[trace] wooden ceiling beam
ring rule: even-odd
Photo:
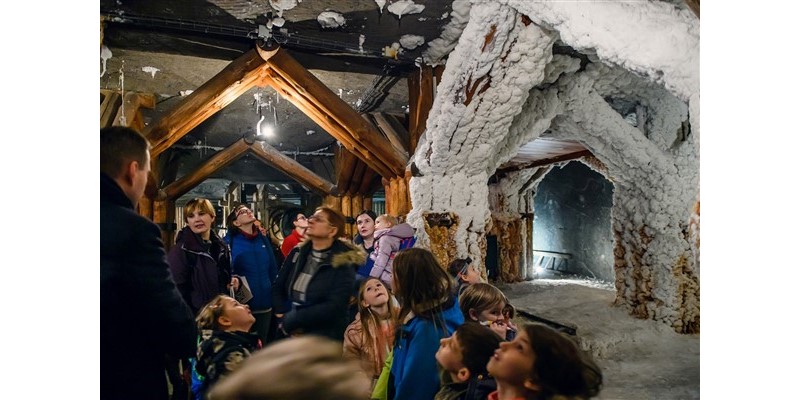
[[[355,167],[352,177],[350,181],[346,192],[352,194],[356,193],[360,186],[365,172],[366,170],[370,169],[363,161],[359,160]]]
[[[387,144],[376,127],[366,121],[350,106],[335,94],[312,74],[280,47],[264,49],[259,45],[256,49],[263,54],[271,71],[270,78],[265,81],[323,128],[369,166],[383,175],[390,176],[399,176],[403,174],[408,158]]]
[[[145,133],[152,146],[151,157],[156,157],[209,117],[222,109],[259,82],[269,68],[260,54],[255,50],[251,50],[234,60],[215,76],[201,86],[147,129]]]
[[[433,68],[427,65],[423,65],[418,72],[412,72],[409,76],[408,80],[409,102],[409,121],[408,125],[409,137],[409,153],[413,154],[415,151],[420,138],[426,127],[426,121],[434,99]]]
[[[392,117],[388,117],[382,113],[376,112],[368,114],[374,120],[376,125],[384,134],[396,151],[403,153],[407,158],[409,153],[409,149],[406,138],[408,138],[408,132],[401,126],[395,125],[390,122],[388,118],[394,118]]]
[[[574,152],[550,158],[542,159],[533,161],[533,162],[497,169],[495,175],[499,177],[512,172],[530,168],[543,166],[559,162],[577,159],[587,156],[591,156],[593,154],[588,150],[584,150],[582,151]]]
[[[361,184],[359,186],[357,190],[359,194],[365,195],[369,193],[369,189],[374,180],[376,176],[378,176],[376,172],[372,169],[367,167],[361,180]]]
[[[351,180],[356,163],[360,161],[357,157],[344,147],[339,147],[336,154],[336,166],[337,186],[342,194],[346,193]]]
[[[175,200],[195,187],[206,179],[212,174],[230,164],[246,154],[250,147],[243,139],[239,139],[231,145],[220,151],[215,154],[193,171],[185,175],[179,179],[165,187],[161,192],[161,197],[166,199]]]
[[[283,154],[272,146],[263,142],[251,146],[250,151],[258,158],[264,162],[274,167],[288,176],[312,190],[323,195],[336,194],[337,190],[334,184],[319,176],[293,159]]]

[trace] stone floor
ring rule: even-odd
[[[498,285],[516,308],[553,321],[576,327],[578,339],[584,349],[591,353],[603,372],[605,385],[597,399],[634,400],[646,399],[669,400],[700,399],[700,335],[680,335],[664,324],[653,321],[634,319],[623,308],[612,306],[615,294],[611,284],[588,280],[552,279],[504,285]]]

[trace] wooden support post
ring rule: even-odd
[[[174,237],[176,228],[175,219],[175,204],[173,200],[167,199],[157,200],[153,202],[153,222],[159,226],[163,243],[166,251],[170,249],[174,243]]]
[[[339,147],[335,154],[336,184],[339,194],[347,193],[356,163],[362,162],[358,158],[344,147]]]
[[[342,207],[341,206],[341,196],[328,195],[326,197],[325,195],[323,202],[323,206],[328,207],[335,210],[339,212],[341,212]]]
[[[137,212],[142,216],[146,217],[152,221],[153,219],[153,209],[152,200],[144,195],[139,201],[137,205]]]
[[[370,194],[369,196],[365,196],[363,197],[363,201],[362,210],[372,210],[373,202],[372,197]]]
[[[426,128],[426,121],[434,99],[433,68],[427,65],[423,65],[420,70],[412,72],[409,76],[408,80],[409,100],[409,154],[414,154],[420,137]]]
[[[156,157],[180,139],[195,127],[226,106],[252,87],[260,82],[268,67],[260,54],[255,50],[251,50],[233,61],[219,73],[201,86],[170,111],[165,114],[148,129],[145,133],[152,144],[151,157]]]
[[[351,216],[356,219],[358,213],[364,209],[363,203],[364,201],[364,196],[360,194],[355,194],[352,196],[351,203],[351,208],[352,212]]]
[[[352,217],[352,196],[349,194],[344,194],[341,198],[341,211],[342,215],[346,218],[348,217]],[[352,226],[349,224],[345,224],[345,237],[352,237]]]
[[[388,213],[394,216],[399,216],[406,215],[411,209],[410,196],[405,175],[399,177],[394,177],[388,180],[384,180],[384,188],[386,196],[386,209]]]

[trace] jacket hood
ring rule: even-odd
[[[365,264],[367,257],[367,253],[362,249],[344,239],[336,239],[332,245],[331,250],[334,254],[331,263],[332,267],[337,268],[344,265],[354,265],[359,266]],[[300,251],[307,253],[310,251],[311,245],[311,240],[307,238],[298,246]]]
[[[407,238],[413,236],[416,230],[407,223],[402,223],[389,228],[375,231],[375,240],[385,235],[388,235],[400,238]]]

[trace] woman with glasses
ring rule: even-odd
[[[272,288],[277,275],[277,266],[271,242],[264,235],[258,227],[256,218],[252,211],[244,203],[233,208],[227,219],[228,232],[226,239],[231,251],[233,273],[245,277],[253,296],[247,303],[256,319],[250,331],[257,333],[263,344],[267,344],[271,338],[269,334],[272,315]]]
[[[305,231],[308,226],[307,217],[302,213],[298,213],[293,222],[294,228],[289,236],[285,237],[281,245],[281,249],[284,259],[286,258],[293,248],[303,240],[305,236]]]
[[[273,293],[273,300],[276,310],[276,316],[283,319],[280,326],[284,334],[291,335],[317,334],[342,342],[345,329],[348,324],[348,304],[355,278],[355,269],[363,264],[366,257],[365,253],[349,242],[340,239],[344,234],[345,218],[335,210],[325,207],[319,207],[312,216],[308,217],[308,226],[306,230],[306,241],[292,249],[282,267],[276,281],[276,289]]]

